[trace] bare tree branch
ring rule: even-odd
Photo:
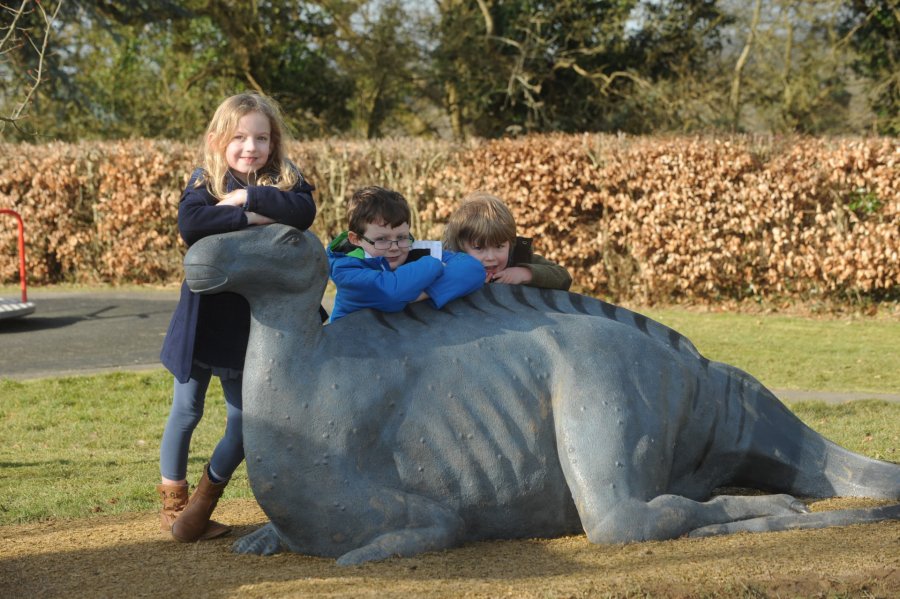
[[[0,9],[11,14],[13,19],[0,43],[0,55],[4,55],[13,48],[9,45],[16,44],[19,35],[23,36],[28,43],[37,59],[37,64],[33,71],[26,72],[25,77],[30,80],[25,89],[24,96],[7,115],[0,115],[0,132],[8,123],[20,131],[19,123],[38,88],[41,84],[43,79],[48,46],[54,24],[64,0],[59,1],[50,15],[39,0],[23,0],[17,10],[5,5],[0,5]],[[42,34],[40,38],[40,45],[36,43],[27,29],[19,29],[19,22],[23,16],[36,10],[42,21]]]
[[[2,8],[13,14],[13,19],[11,24],[10,24],[6,33],[2,40],[0,40],[0,53],[7,51],[7,44],[15,31],[18,22],[22,15],[24,14],[28,1],[23,1],[18,10],[16,11],[2,4]]]
[[[477,0],[478,5],[482,13],[484,19],[485,25],[485,36],[490,38],[493,34],[494,30],[494,23],[492,15],[490,13],[490,8],[485,0]]]
[[[735,65],[730,97],[730,101],[732,114],[732,128],[736,131],[739,125],[741,106],[741,90],[743,71],[751,51],[754,44],[761,13],[762,0],[756,0],[754,8],[753,15],[746,41],[741,53]]]

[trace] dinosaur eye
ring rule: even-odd
[[[283,238],[281,243],[292,245],[296,246],[296,245],[300,244],[302,237],[298,234],[289,234]]]

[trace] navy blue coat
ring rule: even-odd
[[[250,320],[249,306],[242,296],[231,293],[204,295],[193,294],[183,282],[179,301],[169,325],[160,356],[161,363],[182,383],[189,381],[192,364],[195,359],[210,366],[242,370],[248,341]],[[219,206],[204,184],[197,188],[194,183],[203,176],[203,169],[196,169],[180,199],[178,214],[178,225],[181,236],[189,246],[205,236],[239,230],[248,226],[246,211],[254,212],[299,229],[308,229],[314,219],[317,210],[311,193],[315,188],[301,177],[297,185],[287,192],[272,186],[247,186],[247,201],[243,207]],[[229,177],[227,192],[237,189],[242,185],[233,177]]]

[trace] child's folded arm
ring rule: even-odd
[[[189,188],[183,194],[178,209],[178,226],[180,234],[187,244],[191,245],[205,236],[239,230],[247,227],[247,218],[242,209],[238,207],[226,206],[219,206],[209,203],[208,197],[203,188]]]
[[[550,289],[556,289],[566,291],[570,288],[572,281],[571,275],[564,267],[534,253],[530,263],[516,264],[519,266],[530,269],[532,275],[532,279],[528,286]]]
[[[291,190],[282,190],[272,186],[251,186],[247,188],[247,199],[244,206],[244,210],[261,214],[281,223],[301,229],[309,229],[316,215],[316,208],[312,195],[314,187],[301,178]]]
[[[357,309],[372,308],[384,311],[400,311],[409,303],[416,300],[424,289],[440,276],[443,268],[439,261],[430,257],[426,257],[411,263],[402,265],[395,270],[378,270],[368,267],[360,259],[350,258],[334,261],[331,266],[331,276],[343,301]]]
[[[425,289],[431,301],[436,308],[441,308],[451,301],[475,291],[483,285],[486,277],[485,269],[478,260],[462,252],[458,253],[444,250],[443,254],[444,262],[443,274]]]

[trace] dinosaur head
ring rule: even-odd
[[[193,292],[204,294],[228,291],[243,294],[249,301],[256,290],[264,290],[268,293],[279,292],[290,293],[323,292],[327,279],[327,263],[323,247],[314,234],[281,224],[248,227],[240,231],[209,236],[195,243],[188,251],[184,260],[186,281]]]

